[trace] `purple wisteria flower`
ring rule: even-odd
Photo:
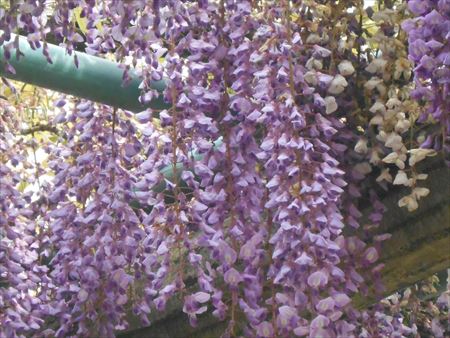
[[[182,309],[193,327],[206,311],[228,324],[224,335],[244,334],[249,337],[340,337],[399,336],[413,333],[400,316],[392,316],[378,305],[367,311],[356,310],[352,303],[353,294],[365,294],[372,284],[381,291],[380,243],[390,235],[380,234],[369,247],[364,236],[347,234],[358,227],[367,235],[381,223],[385,209],[372,183],[388,189],[387,183],[412,187],[412,194],[398,202],[412,210],[418,207],[418,199],[430,193],[427,188],[414,186],[424,177],[409,168],[441,148],[448,151],[449,118],[450,5],[448,0],[406,1],[412,16],[401,24],[408,35],[409,61],[399,25],[407,4],[384,2],[376,11],[360,3],[340,1],[336,8],[322,1],[107,1],[70,0],[52,3],[31,0],[15,2],[0,10],[0,47],[4,51],[5,70],[15,73],[10,61],[18,44],[12,33],[24,34],[33,49],[41,47],[44,57],[51,62],[47,40],[61,44],[79,68],[78,50],[119,62],[124,87],[136,74],[141,78],[139,102],[148,106],[137,114],[68,96],[54,102],[55,115],[52,122],[61,134],[42,137],[48,158],[43,164],[29,164],[30,143],[34,152],[37,137],[20,135],[18,115],[8,100],[0,100],[0,183],[0,336],[93,336],[110,337],[127,328],[129,315],[136,315],[148,326],[151,311],[165,311],[170,299],[182,295]],[[440,132],[418,136],[419,149],[406,144],[419,111],[418,124],[432,120],[441,124]],[[23,182],[41,186],[35,195],[22,189]],[[360,201],[371,202],[368,216],[360,209]],[[434,335],[443,333],[438,321],[432,321]],[[155,90],[155,80],[165,82],[163,93]],[[155,99],[166,104],[161,110],[150,106]],[[410,92],[411,64],[416,88]],[[38,176],[50,176],[49,182],[41,185]],[[370,18],[372,28],[364,27]],[[372,51],[374,44],[382,53]]]

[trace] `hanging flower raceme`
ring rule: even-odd
[[[449,151],[448,146],[448,139],[450,131],[450,125],[448,112],[450,85],[450,46],[449,42],[450,20],[450,4],[447,0],[431,1],[420,1],[412,0],[408,2],[408,8],[415,17],[402,23],[402,28],[408,33],[409,51],[409,58],[416,65],[414,72],[415,88],[411,94],[414,99],[424,103],[423,111],[418,122],[425,122],[430,118],[441,126],[439,132],[428,136],[422,144],[421,148]]]
[[[141,242],[145,237],[145,232],[137,215],[128,203],[134,197],[132,188],[135,180],[132,170],[127,170],[140,162],[136,157],[142,147],[135,134],[136,130],[130,122],[122,118],[122,113],[115,110],[110,114],[88,102],[80,102],[66,118],[66,132],[67,142],[53,152],[50,167],[54,172],[53,191],[48,197],[51,206],[48,218],[53,248],[50,277],[54,286],[50,302],[46,306],[46,314],[60,321],[52,333],[57,336],[71,334],[87,335],[95,331],[104,336],[112,336],[114,331],[125,328],[126,324],[123,320],[125,305],[129,300],[129,289],[134,280],[142,273],[136,257]],[[68,312],[73,314],[67,317]]]
[[[131,314],[150,326],[151,311],[165,311],[170,299],[182,299],[181,309],[194,327],[206,311],[228,322],[223,336],[270,337],[334,337],[407,335],[414,331],[380,305],[371,311],[357,311],[351,301],[356,293],[366,294],[372,285],[380,292],[380,243],[388,234],[373,239],[352,233],[360,226],[367,234],[381,223],[385,207],[378,198],[378,184],[387,189],[386,182],[411,187],[411,193],[398,203],[414,211],[418,200],[430,192],[415,183],[427,177],[415,171],[415,165],[442,147],[442,141],[434,133],[417,147],[413,127],[421,107],[409,98],[411,71],[400,26],[406,4],[366,10],[362,1],[340,1],[334,5],[324,5],[322,1],[177,1],[68,1],[23,1],[0,11],[0,42],[7,62],[18,44],[10,34],[21,32],[33,48],[50,41],[60,42],[72,56],[77,48],[94,55],[115,59],[123,70],[123,85],[128,84],[133,68],[142,79],[140,101],[144,106],[162,94],[166,109],[147,109],[135,114],[87,101],[68,98],[54,105],[59,113],[53,122],[63,133],[49,149],[47,174],[52,176],[51,183],[42,190],[42,208],[37,208],[17,187],[16,157],[11,132],[0,135],[1,156],[0,279],[0,308],[0,336],[111,336],[128,327]],[[417,18],[403,22],[403,28],[408,32],[416,86],[413,97],[427,101],[420,122],[431,116],[442,124],[448,136],[448,36],[444,33],[449,21],[447,1],[409,1],[409,8]],[[165,92],[156,92],[152,83],[165,80]],[[36,234],[34,215],[43,225]],[[37,263],[39,255],[51,258]],[[45,46],[43,52],[51,61]]]
[[[44,324],[42,307],[45,296],[41,298],[42,284],[49,281],[47,274],[50,268],[41,263],[46,254],[41,251],[44,241],[42,224],[35,219],[36,211],[30,204],[32,195],[29,191],[25,193],[18,187],[23,182],[29,181],[26,176],[17,172],[16,168],[20,166],[26,167],[31,165],[27,162],[27,151],[25,142],[18,142],[14,136],[20,133],[16,109],[7,102],[1,102],[0,107],[3,113],[0,119],[0,317],[1,335],[9,337],[24,336],[43,329]]]

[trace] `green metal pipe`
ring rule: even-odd
[[[5,66],[6,59],[4,55],[4,48],[0,48],[0,76],[42,87],[82,98],[135,112],[139,112],[147,108],[138,101],[140,93],[139,86],[141,81],[134,71],[130,71],[131,81],[127,87],[122,87],[122,80],[123,70],[119,68],[117,63],[83,53],[75,52],[78,59],[78,69],[75,65],[73,57],[68,56],[64,48],[54,45],[48,44],[52,64],[49,63],[43,54],[42,48],[33,50],[25,38],[19,36],[19,51],[24,54],[18,62],[16,57],[17,49],[8,62],[15,68],[15,74],[6,71]],[[151,101],[148,107],[161,110],[166,109],[170,106],[164,101],[162,94],[158,98]],[[161,170],[164,177],[170,181],[174,180],[172,165]],[[152,88],[162,93],[166,86],[164,81],[156,81],[151,84]],[[162,192],[167,188],[164,181],[152,189],[156,192]],[[183,168],[180,163],[176,167],[176,174],[179,179]],[[191,153],[195,160],[200,160],[203,156],[195,151]],[[220,138],[214,142],[215,149],[221,145],[223,139]]]
[[[181,179],[181,174],[185,169],[181,163],[177,163],[175,169],[175,176],[174,175],[173,165],[169,165],[161,169],[160,173],[164,176],[165,180],[171,182],[175,182],[175,178],[176,177],[178,182],[182,185],[185,184]],[[144,206],[140,204],[138,200],[133,200],[130,202],[130,206],[136,209],[143,209],[150,213],[152,207]],[[167,189],[166,182],[162,181],[152,188],[153,191],[157,193],[165,192]],[[201,161],[203,158],[203,154],[197,153],[199,152],[195,150],[191,151],[189,156],[195,161]],[[222,136],[213,143],[213,148],[216,149],[222,145],[223,141]],[[174,198],[171,192],[166,191],[166,197]],[[186,184],[183,188],[187,188]]]
[[[25,37],[19,37],[19,51],[24,54],[18,61],[16,57],[17,50],[13,47],[9,63],[15,68],[15,74],[6,71],[6,59],[4,55],[4,46],[0,46],[0,76],[71,95],[138,113],[148,107],[139,103],[140,90],[139,86],[141,81],[134,71],[130,71],[131,82],[126,87],[122,86],[123,69],[119,68],[117,63],[98,57],[79,52],[75,52],[78,59],[78,69],[74,62],[74,58],[68,55],[65,49],[56,45],[48,44],[48,50],[53,64],[49,64],[43,53],[42,47],[33,51]],[[150,108],[162,110],[168,107],[161,95],[147,104]],[[151,83],[151,87],[162,93],[165,88],[165,82],[162,80]]]

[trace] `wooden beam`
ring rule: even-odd
[[[385,289],[384,296],[390,295],[401,289],[405,288],[434,274],[450,267],[450,171],[442,159],[427,162],[427,168],[423,168],[424,172],[428,173],[428,179],[422,185],[428,187],[431,191],[429,195],[419,201],[419,208],[413,212],[409,212],[404,208],[398,208],[397,201],[407,193],[407,189],[400,189],[388,195],[383,202],[388,208],[384,216],[382,224],[373,234],[389,233],[393,236],[383,244],[381,261],[385,264],[382,274],[382,278]],[[376,298],[372,295],[366,298],[358,297],[354,299],[359,308],[363,308],[375,302]]]
[[[409,212],[403,208],[399,208],[397,204],[399,199],[407,193],[408,189],[398,189],[391,192],[382,200],[387,208],[382,225],[372,235],[390,232],[393,236],[384,243],[381,260],[385,265],[382,274],[382,278],[385,288],[384,296],[388,296],[399,290],[404,288],[450,267],[450,172],[442,159],[428,161],[427,167],[423,170],[430,175],[423,185],[428,187],[431,191],[430,195],[420,201],[420,206],[415,212]],[[209,313],[199,316],[199,327],[193,328],[189,325],[187,317],[182,311],[182,305],[180,299],[175,299],[169,302],[167,310],[163,313],[154,313],[150,319],[152,323],[150,327],[140,327],[138,321],[130,322],[131,326],[128,332],[118,333],[118,337],[125,338],[169,338],[173,337],[186,338],[206,338],[219,337],[226,328],[226,322],[220,322]],[[357,307],[364,308],[377,301],[372,293],[369,297],[354,297],[354,302]]]

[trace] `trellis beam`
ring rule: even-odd
[[[125,86],[121,85],[124,71],[117,63],[84,53],[74,51],[72,55],[68,55],[64,48],[51,44],[47,44],[49,53],[52,63],[48,62],[43,52],[43,48],[32,49],[26,38],[14,34],[10,41],[0,46],[0,76],[82,98],[138,113],[148,107],[158,110],[166,109],[168,105],[164,101],[162,93],[165,88],[164,80],[151,82],[151,87],[161,93],[158,97],[154,99],[147,105],[142,105],[139,101],[141,80],[134,70],[129,70],[130,82]],[[7,70],[7,60],[14,69],[14,74]],[[10,53],[11,57],[8,61],[4,53]],[[75,54],[78,61],[78,68],[74,61]],[[13,46],[18,46],[18,49]]]
[[[450,267],[450,251],[449,247],[450,225],[450,196],[447,188],[450,184],[450,174],[449,169],[441,158],[427,161],[428,166],[419,168],[430,175],[425,182],[431,191],[430,195],[420,201],[420,206],[415,212],[409,212],[405,209],[397,207],[398,200],[408,192],[407,188],[390,192],[382,201],[387,208],[382,225],[367,237],[371,238],[376,235],[388,232],[392,234],[391,238],[384,242],[382,254],[380,261],[385,264],[381,276],[385,289],[383,296],[389,296],[396,292]],[[179,299],[174,299],[168,303],[167,311],[163,313],[153,312],[150,316],[152,325],[148,327],[142,327],[138,321],[133,321],[133,315],[129,318],[131,325],[128,332],[117,333],[119,338],[136,338],[140,337],[165,338],[173,337],[188,338],[207,338],[220,336],[226,328],[227,321],[219,321],[208,312],[199,316],[199,324],[196,328],[190,327],[186,314],[182,312],[183,305]],[[371,289],[368,296],[357,295],[353,299],[355,305],[360,309],[368,307],[377,300]],[[371,211],[369,206],[366,215]]]

